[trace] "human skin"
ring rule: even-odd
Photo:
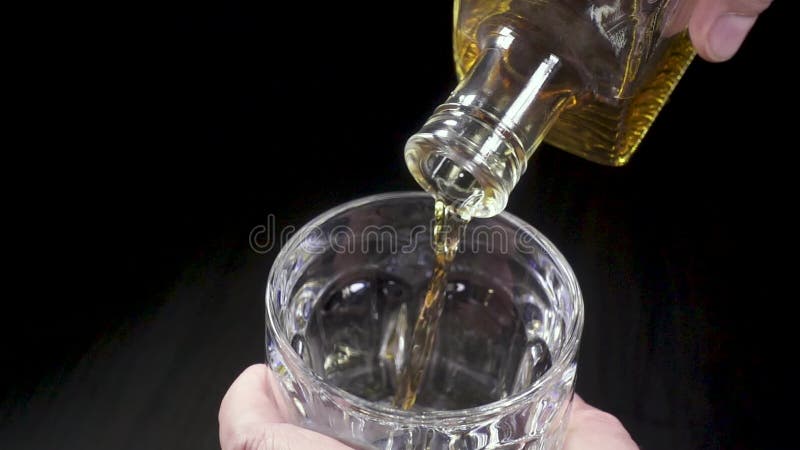
[[[265,364],[257,364],[248,368],[234,381],[222,401],[219,412],[219,424],[221,450],[353,450],[334,439],[287,423],[281,414],[275,400],[275,380]],[[620,422],[613,416],[588,405],[576,394],[566,437],[565,450],[634,450],[638,448]]]
[[[259,364],[247,368],[233,383],[222,401],[219,412],[219,431],[222,450],[351,450],[336,440],[287,423],[278,410],[274,395],[274,379],[265,365]],[[760,14],[770,6],[772,0],[697,0],[689,20],[689,31],[694,47],[702,58],[712,62],[721,62],[732,58],[738,50]],[[574,401],[565,444],[565,450],[634,450],[638,448],[617,418],[589,405],[576,395]]]
[[[721,62],[730,59],[738,50],[760,14],[770,6],[772,0],[698,0],[689,20],[689,32],[694,46],[700,56],[705,59],[712,62]]]

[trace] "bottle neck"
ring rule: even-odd
[[[505,208],[509,194],[525,171],[527,162],[563,109],[573,100],[571,77],[559,57],[549,52],[539,52],[527,42],[513,43],[515,37],[502,28],[488,43],[477,61],[446,102],[439,106],[418,133],[409,138],[405,148],[405,158],[409,169],[419,184],[426,190],[461,208],[469,216],[490,217],[499,213]]]

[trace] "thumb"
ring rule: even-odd
[[[353,450],[333,439],[294,425],[282,423],[271,423],[247,428],[225,440],[221,437],[221,450],[318,450],[322,449],[339,450]]]
[[[576,394],[573,401],[571,417],[568,426],[564,450],[638,450],[638,447],[618,419],[610,414],[590,406]]]
[[[759,15],[771,4],[771,0],[699,0],[690,20],[689,29],[693,43],[699,54],[708,61],[719,62],[730,59],[738,50]]]
[[[265,365],[259,364],[248,368],[236,379],[227,392],[222,401],[219,412],[219,428],[220,442],[222,450],[317,450],[321,449],[340,450],[352,450],[334,439],[291,424],[284,423],[285,419],[279,408],[274,395],[275,379]]]

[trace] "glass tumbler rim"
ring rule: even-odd
[[[432,200],[432,195],[422,191],[401,191],[376,194],[352,200],[334,207],[318,215],[298,230],[281,249],[274,261],[270,270],[266,292],[267,325],[283,362],[288,366],[293,377],[301,378],[303,382],[324,393],[341,408],[360,413],[374,420],[403,423],[411,426],[462,425],[482,422],[504,411],[518,407],[532,401],[541,390],[556,381],[576,357],[583,327],[584,311],[582,295],[576,278],[566,259],[544,235],[531,225],[512,214],[504,211],[488,220],[503,220],[516,230],[524,230],[550,257],[564,278],[564,282],[573,300],[575,315],[571,331],[566,337],[559,356],[545,373],[530,386],[518,393],[490,403],[464,409],[435,411],[408,411],[366,400],[328,383],[309,369],[291,345],[277,316],[275,301],[276,295],[275,277],[277,271],[310,233],[331,219],[347,211],[382,201],[411,199]]]

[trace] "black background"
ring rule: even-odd
[[[351,199],[380,192],[417,189],[402,161],[402,145],[454,85],[450,42],[451,3],[418,1],[387,4],[193,2],[94,10],[50,39],[39,58],[47,70],[36,78],[32,141],[47,143],[28,151],[34,171],[10,194],[37,193],[10,221],[19,231],[7,234],[8,247],[21,244],[24,251],[7,259],[28,276],[13,276],[2,302],[5,367],[2,374],[0,448],[79,449],[216,448],[216,409],[228,385],[246,365],[263,360],[263,294],[267,272],[276,251],[261,256],[248,248],[248,232],[274,214],[279,226],[300,225],[324,210]],[[577,389],[586,400],[619,416],[643,448],[784,448],[791,421],[779,408],[792,408],[793,384],[786,364],[795,356],[792,317],[795,258],[793,172],[796,84],[786,61],[793,43],[788,2],[777,2],[759,21],[737,58],[727,64],[694,63],[630,164],[620,169],[598,166],[544,145],[533,158],[507,209],[543,231],[566,255],[581,282],[587,309]]]

